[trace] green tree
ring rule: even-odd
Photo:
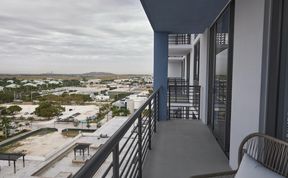
[[[6,109],[10,112],[8,113],[14,114],[21,111],[23,109],[19,106],[17,105],[13,105],[9,107]]]
[[[30,117],[27,118],[27,120],[32,121],[36,120],[35,119],[35,118],[30,116]]]
[[[115,106],[113,106],[111,110],[112,110],[112,114],[113,118],[115,116],[127,116],[131,113],[130,112],[127,108],[119,108]]]
[[[63,86],[69,87],[70,86],[80,86],[81,84],[79,80],[63,80]]]
[[[6,107],[2,106],[0,106],[0,113],[1,115],[5,115],[5,113],[7,109]]]
[[[6,107],[2,107],[0,108],[1,114],[2,115],[9,115],[10,114],[8,109]]]
[[[11,121],[12,123],[11,118],[7,117],[1,117],[1,125],[0,125],[3,131],[3,134],[5,138],[8,138],[10,134],[11,123]]]
[[[151,88],[150,90],[148,90],[150,96],[153,92],[153,91]]]
[[[51,102],[43,102],[35,109],[35,113],[37,116],[50,118],[52,117],[59,116],[64,110],[65,112],[65,108],[63,107],[59,104]]]
[[[8,91],[6,92],[2,92],[4,91],[0,92],[0,103],[6,103],[13,102],[14,98],[14,96],[13,92]]]
[[[132,94],[130,93],[120,93],[116,95],[115,95],[113,99],[115,100],[113,101],[117,101],[123,99],[128,96]]]

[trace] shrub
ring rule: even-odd
[[[65,108],[60,105],[56,103],[48,102],[43,102],[35,109],[35,113],[37,116],[50,118],[51,117],[59,116],[64,110],[65,112]]]

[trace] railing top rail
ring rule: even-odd
[[[99,149],[91,158],[91,159],[86,162],[84,166],[82,166],[80,170],[72,177],[76,178],[84,178],[93,177],[95,174],[105,161],[108,156],[110,155],[113,150],[113,149],[121,140],[136,120],[141,114],[156,95],[159,92],[160,88],[159,88],[151,94],[147,100],[136,112],[132,114],[124,124],[113,134],[103,146],[99,148]]]

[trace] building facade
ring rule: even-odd
[[[167,82],[169,77],[180,78],[188,81],[190,85],[197,85],[201,86],[200,111],[200,119],[207,124],[223,150],[229,158],[231,168],[237,168],[237,154],[239,145],[243,138],[249,134],[255,132],[265,133],[284,140],[288,140],[288,126],[286,96],[288,92],[286,88],[287,78],[286,74],[287,52],[287,11],[287,1],[255,0],[243,0],[220,1],[215,4],[211,1],[190,1],[172,2],[141,0],[155,33],[154,66],[154,89],[162,87],[163,94],[167,92]],[[164,106],[167,99],[163,96],[160,100]],[[170,7],[174,11],[173,16],[167,11]],[[192,37],[188,41],[185,41],[185,34]],[[170,119],[164,113],[161,120]],[[167,107],[163,107],[161,112],[167,113]],[[192,11],[198,7],[198,14]],[[187,7],[192,7],[188,14]],[[160,6],[162,2],[166,6]],[[202,7],[204,12],[199,11]]]

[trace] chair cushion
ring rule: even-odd
[[[257,161],[248,155],[246,154],[244,154],[242,161],[236,175],[235,174],[235,178],[285,178],[285,177],[280,175],[265,167]]]

